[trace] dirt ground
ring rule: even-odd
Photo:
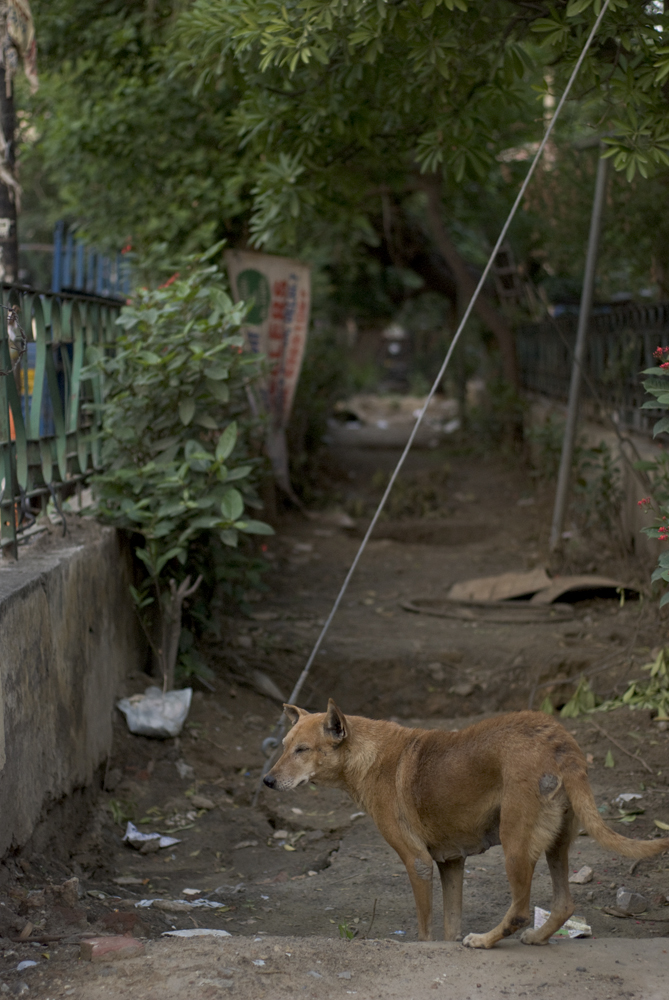
[[[468,979],[490,959],[455,945],[418,945],[411,891],[401,862],[345,794],[312,786],[285,795],[262,788],[256,809],[250,804],[264,760],[260,745],[280,716],[279,705],[248,684],[253,670],[261,670],[287,696],[301,670],[360,541],[361,526],[381,477],[398,458],[394,452],[349,452],[337,456],[341,504],[362,514],[355,527],[341,528],[331,510],[309,519],[291,514],[267,547],[269,591],[249,595],[252,614],[229,616],[204,650],[216,674],[215,691],[197,690],[182,738],[160,742],[130,735],[120,714],[116,717],[114,747],[100,780],[104,789],[78,840],[65,844],[43,836],[39,846],[8,859],[0,869],[0,991],[42,998],[217,996],[231,992],[242,997],[298,995],[422,996],[422,990],[446,987],[448,997],[549,995],[555,977],[533,992],[518,985],[558,952],[570,956],[596,948],[597,986],[580,983],[594,997],[661,996],[639,979],[638,954],[649,977],[667,964],[669,859],[630,865],[581,835],[572,847],[572,867],[591,866],[593,881],[573,887],[578,912],[592,928],[594,939],[529,950],[512,940],[500,950],[515,975],[507,982],[493,975],[487,992]],[[458,729],[493,713],[539,706],[547,695],[559,709],[585,673],[601,698],[622,691],[669,635],[667,619],[652,601],[593,599],[576,603],[571,619],[530,625],[469,622],[410,613],[401,606],[411,598],[442,596],[456,580],[549,564],[546,549],[551,497],[516,463],[499,458],[483,460],[438,450],[411,455],[407,481],[420,492],[426,481],[438,482],[445,495],[421,519],[400,510],[378,527],[299,700],[304,707],[321,711],[331,695],[345,712],[395,719],[406,725]],[[669,737],[643,712],[624,710],[565,720],[591,761],[590,777],[600,810],[619,830],[636,839],[661,835],[654,821],[669,824]],[[485,931],[498,922],[509,901],[501,848],[494,848],[466,865],[463,931]],[[646,587],[647,569],[594,540],[580,539],[559,569],[597,571]],[[77,961],[82,936],[128,932],[149,942],[143,958],[99,966]],[[177,846],[142,855],[121,841],[128,818],[142,829],[176,836]],[[628,919],[608,913],[621,886],[644,894],[646,911]],[[193,941],[158,940],[166,930],[198,928],[227,930],[233,939]],[[533,905],[549,907],[550,882],[544,860],[534,874]],[[634,974],[618,981],[607,940],[628,949]],[[354,967],[377,971],[361,989],[339,975]],[[187,977],[173,994],[156,985],[168,969]],[[638,792],[637,815],[623,815],[615,797]],[[143,690],[148,678],[136,675],[128,680],[128,694]],[[396,969],[411,970],[411,989],[399,987]],[[253,956],[263,962],[282,962],[275,981]],[[435,891],[435,937],[439,937],[440,899]],[[457,990],[443,970],[460,968]],[[30,922],[29,941],[16,940]],[[326,963],[332,986],[318,967]],[[38,965],[17,971],[25,959]]]

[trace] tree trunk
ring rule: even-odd
[[[163,691],[167,692],[173,689],[182,619],[182,606],[185,599],[193,595],[198,588],[202,580],[201,574],[190,587],[191,576],[187,576],[177,589],[175,580],[171,578],[169,594],[165,592],[162,596],[163,605],[162,610],[161,645],[159,651],[160,668],[163,676]]]
[[[7,81],[5,68],[0,65],[0,126],[2,134],[0,141],[0,281],[16,283],[18,275],[17,200],[20,190],[14,174],[15,160],[15,114],[11,78]]]
[[[428,200],[427,215],[433,238],[435,243],[455,277],[462,300],[468,302],[474,293],[476,282],[469,272],[467,265],[452,241],[443,220],[439,181],[435,176],[421,179]],[[500,350],[504,378],[515,388],[519,387],[514,338],[512,329],[506,320],[490,302],[482,291],[474,307],[477,314],[483,322],[494,334]]]

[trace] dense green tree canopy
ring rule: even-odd
[[[561,91],[599,8],[599,0],[292,0],[96,0],[34,0],[43,87],[29,109],[22,170],[33,221],[64,213],[85,226],[92,237],[117,245],[130,239],[142,251],[163,240],[172,251],[206,246],[214,236],[302,255],[316,263],[317,290],[356,309],[391,313],[422,286],[445,295],[455,304],[467,291],[467,272],[479,265],[497,233],[556,95]],[[658,3],[612,0],[558,129],[548,168],[537,175],[512,233],[513,246],[532,280],[558,286],[579,279],[596,154],[574,152],[572,141],[605,133],[618,173],[611,184],[612,225],[603,243],[623,286],[667,282],[669,234],[653,208],[666,194],[669,140],[667,20]],[[435,213],[435,186],[443,210]]]

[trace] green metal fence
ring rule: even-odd
[[[85,295],[39,293],[29,288],[4,286],[0,291],[0,542],[4,555],[18,557],[18,546],[23,533],[34,525],[36,516],[45,510],[51,498],[58,510],[63,499],[75,492],[90,473],[100,467],[98,431],[99,416],[93,404],[102,402],[102,388],[99,376],[82,378],[88,348],[93,344],[113,348],[121,303]]]

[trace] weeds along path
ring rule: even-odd
[[[182,738],[161,742],[131,736],[119,715],[103,793],[93,815],[76,842],[59,843],[46,826],[32,850],[6,862],[0,883],[0,932],[8,939],[0,963],[0,979],[14,990],[25,980],[32,996],[90,998],[99,996],[170,997],[168,987],[155,986],[172,961],[169,940],[150,946],[147,959],[77,970],[78,940],[83,933],[131,932],[152,940],[168,930],[213,927],[245,939],[220,972],[210,942],[177,942],[193,983],[184,996],[219,996],[222,979],[234,981],[237,995],[279,997],[307,986],[313,996],[344,996],[357,985],[338,978],[345,948],[382,974],[396,945],[385,944],[382,959],[365,950],[364,938],[409,942],[417,940],[414,905],[404,868],[370,823],[343,793],[310,786],[285,795],[264,789],[257,810],[249,805],[263,762],[259,744],[277,718],[280,707],[243,681],[259,669],[286,693],[298,675],[357,544],[355,529],[339,529],[327,519],[289,518],[269,545],[269,593],[251,596],[252,615],[227,617],[205,652],[216,673],[216,692],[198,691]],[[405,505],[379,526],[303,693],[302,705],[320,711],[332,695],[344,712],[393,717],[406,724],[458,728],[491,713],[537,706],[547,693],[557,706],[569,697],[581,672],[591,670],[594,690],[605,696],[649,659],[650,648],[667,641],[667,630],[653,606],[594,599],[580,606],[569,623],[533,625],[480,624],[409,614],[400,606],[407,598],[442,595],[456,580],[543,565],[550,504],[521,465],[434,452],[411,454]],[[625,710],[597,716],[598,730],[587,717],[564,721],[592,759],[591,778],[601,810],[626,834],[643,838],[669,822],[669,734],[652,727],[647,713]],[[669,930],[669,862],[662,858],[636,866],[607,854],[587,837],[579,837],[572,851],[572,868],[592,867],[593,881],[573,888],[578,910],[599,938],[645,938],[660,950]],[[508,892],[501,851],[497,847],[467,864],[463,926],[465,933],[492,927],[507,906]],[[394,457],[384,452],[348,453],[332,474],[339,503],[363,517]],[[128,817],[143,829],[170,832],[181,841],[175,847],[142,856],[120,841]],[[634,569],[600,548],[595,557],[585,544],[571,557],[574,568],[633,577]],[[621,885],[643,893],[649,906],[641,917],[623,919],[606,913]],[[33,946],[15,940],[28,921],[51,940],[48,960]],[[549,906],[549,878],[543,860],[534,875],[533,904]],[[627,792],[641,793],[640,813],[621,817],[615,796]],[[506,956],[513,947],[532,968],[539,952],[511,941],[502,950]],[[67,901],[57,887],[70,877],[79,878],[78,895]],[[393,995],[379,977],[358,996]],[[198,897],[220,903],[217,909],[173,904]],[[314,938],[313,946],[285,946],[278,938]],[[255,960],[276,968],[276,977],[261,978]],[[610,980],[612,998],[636,985]],[[129,678],[129,694],[144,689],[146,676]],[[21,974],[15,968],[24,958],[40,962]],[[284,951],[302,955],[291,972]],[[440,902],[435,890],[435,932],[439,934]],[[136,906],[141,899],[158,900],[149,909]]]

